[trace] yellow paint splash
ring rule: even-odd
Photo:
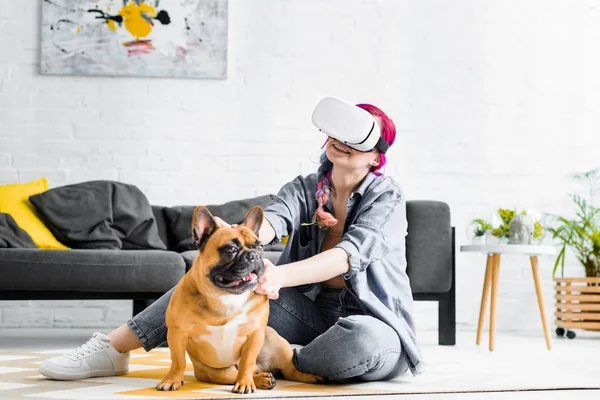
[[[81,32],[81,28],[80,27],[77,29],[77,33],[80,33]]]
[[[113,31],[116,31],[117,28],[116,23],[114,20],[108,20],[107,23],[108,27]]]
[[[152,30],[152,25],[141,15],[143,13],[152,18],[156,17],[157,13],[154,7],[144,2],[143,2],[138,5],[131,0],[127,5],[123,6],[119,13],[123,18],[125,27],[129,33],[137,39],[141,37],[146,37]]]

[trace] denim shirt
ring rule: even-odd
[[[400,187],[391,177],[384,177],[369,173],[348,200],[345,220],[337,223],[344,223],[343,235],[340,242],[335,247],[343,249],[348,254],[349,270],[343,276],[345,284],[358,300],[364,312],[386,323],[397,332],[411,372],[416,375],[420,372],[421,354],[417,345],[413,316],[413,299],[409,279],[406,273],[405,238],[407,233],[406,200]],[[312,222],[318,206],[315,196],[317,184],[317,174],[311,174],[306,176],[299,176],[282,187],[277,195],[271,196],[271,202],[264,210],[264,217],[272,226],[275,232],[274,242],[278,242],[282,237],[289,236],[287,244],[278,261],[278,265],[290,263],[308,258],[317,254],[327,233],[316,224],[305,226],[300,224]],[[330,197],[323,209],[335,215]],[[301,288],[307,291],[313,285]]]

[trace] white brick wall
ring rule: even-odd
[[[185,80],[39,76],[39,0],[0,1],[0,183],[23,182],[46,175],[52,187],[92,179],[115,179],[138,185],[155,205],[214,203],[272,192],[296,174],[314,172],[323,139],[310,124],[310,113],[317,100],[326,95],[379,105],[396,121],[399,139],[391,151],[388,172],[403,184],[410,199],[437,199],[450,203],[459,246],[465,243],[465,224],[474,217],[490,215],[496,207],[536,207],[543,211],[562,212],[571,205],[565,194],[574,187],[566,178],[569,173],[597,166],[600,88],[600,50],[595,39],[600,35],[600,1],[426,1],[422,0],[230,1],[228,78],[224,80]],[[132,312],[129,301],[22,302],[0,302],[0,327],[29,326],[75,326],[107,329],[124,321]],[[498,329],[539,331],[539,317],[527,259],[508,256],[502,261],[498,321]],[[457,258],[458,326],[472,328],[476,325],[485,256],[458,253]],[[433,304],[417,303],[417,321],[421,327],[435,328],[436,310]],[[551,313],[551,258],[543,258],[540,265],[549,317]]]

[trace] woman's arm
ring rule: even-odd
[[[394,185],[365,197],[363,201],[368,204],[344,234],[341,241],[334,248],[304,260],[271,268],[265,259],[266,270],[255,291],[262,294],[266,294],[270,298],[278,298],[277,291],[282,287],[287,287],[310,283],[321,282],[341,274],[347,279],[365,269],[375,260],[381,259],[389,250],[405,241],[407,231],[406,212],[406,204],[400,188]]]
[[[349,265],[347,253],[343,250],[338,248],[333,248],[303,260],[279,266],[282,271],[284,278],[282,287],[291,287],[306,284],[321,282],[327,280],[345,273],[349,270]]]
[[[345,273],[349,270],[349,261],[346,251],[338,248],[333,248],[306,259],[284,265],[274,266],[268,259],[264,259],[265,271],[259,281],[259,285],[255,289],[256,293],[266,294],[268,298],[273,299],[278,298],[278,292],[281,287],[291,287],[306,284],[321,282]]]
[[[269,244],[275,237],[275,232],[273,228],[268,220],[264,219],[260,229],[259,232],[259,239],[261,243],[265,244]]]

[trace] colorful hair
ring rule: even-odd
[[[331,173],[333,164],[327,157],[325,152],[323,152],[320,161],[320,166],[317,173],[317,191],[315,196],[318,203],[318,207],[316,213],[313,223],[318,223],[321,228],[328,228],[337,224],[337,219],[330,213],[324,211],[323,206],[327,201],[330,194],[331,186]],[[382,138],[391,146],[395,142],[396,130],[393,121],[381,110],[377,107],[369,104],[357,104],[357,106],[367,111],[379,119],[381,134]],[[380,171],[387,161],[386,155],[380,152],[380,163],[370,170],[378,175],[384,175]]]
[[[381,110],[377,107],[370,104],[357,104],[357,106],[367,111],[374,116],[378,117],[380,125],[381,136],[390,146],[394,143],[396,135],[396,129],[394,124],[392,120]],[[383,175],[379,172],[383,166],[384,167],[387,162],[386,154],[380,153],[380,164],[371,170],[378,175]]]

